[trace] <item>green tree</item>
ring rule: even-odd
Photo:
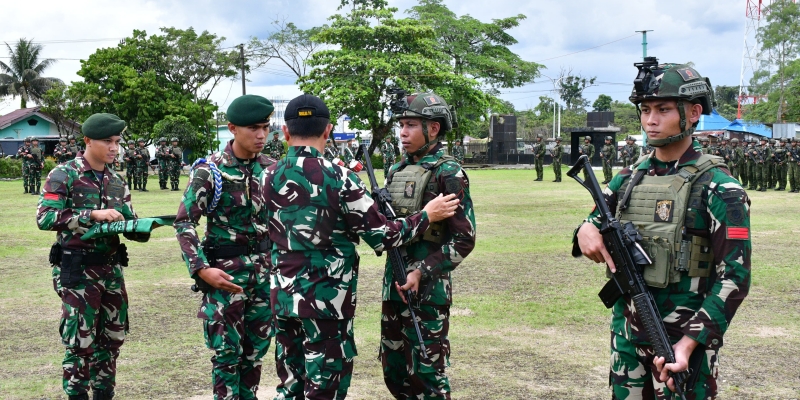
[[[84,82],[74,82],[69,91],[69,96],[77,100],[68,105],[68,112],[72,115],[88,115],[98,112],[112,112],[127,121],[130,133],[126,139],[145,138],[148,142],[154,138],[151,133],[156,123],[169,115],[186,117],[197,131],[207,130],[207,120],[212,117],[216,107],[208,99],[221,80],[236,75],[237,52],[223,50],[221,44],[224,39],[204,31],[199,35],[191,28],[184,30],[172,28],[161,28],[163,34],[147,36],[145,31],[135,30],[132,36],[123,40],[117,47],[101,49],[90,56],[88,60],[82,60],[78,74],[84,78]]]
[[[512,113],[514,109],[494,96],[502,89],[518,87],[534,81],[539,75],[539,71],[543,66],[536,63],[523,60],[508,48],[518,41],[506,31],[519,26],[526,16],[521,14],[488,22],[483,22],[468,15],[457,16],[440,0],[420,0],[418,4],[406,12],[412,17],[433,28],[435,51],[443,55],[443,60],[452,67],[452,71],[458,75],[479,81],[487,93],[492,111],[500,113]],[[465,117],[460,119],[460,133],[474,134],[479,121],[479,116],[486,113],[485,102],[469,103],[468,97],[453,89],[451,100],[461,115]]]
[[[578,112],[583,111],[585,112],[585,108],[590,103],[583,96],[583,91],[587,88],[593,86],[596,80],[596,77],[587,78],[580,75],[572,75],[570,70],[569,72],[562,71],[561,77],[559,80],[559,92],[561,99],[565,102],[567,109]]]
[[[739,86],[729,86],[719,85],[715,87],[715,98],[717,105],[715,108],[721,116],[725,117],[726,119],[733,120],[737,118],[738,106]]]
[[[784,122],[787,101],[786,94],[788,85],[794,77],[788,70],[791,64],[797,57],[800,50],[800,6],[793,1],[785,0],[776,0],[764,9],[766,24],[758,29],[757,36],[761,44],[760,56],[765,62],[764,69],[774,68],[777,72],[769,78],[767,87],[773,91],[777,91],[778,95],[773,99],[771,95],[769,102],[776,101],[775,122]]]
[[[615,101],[611,104],[610,111],[614,112],[615,125],[621,128],[619,136],[626,136],[632,134],[639,134],[641,131],[641,122],[636,108],[632,103],[625,101],[626,102]]]
[[[76,125],[71,122],[75,122],[72,117],[67,111],[68,105],[71,101],[67,94],[68,90],[67,85],[61,82],[51,84],[51,87],[44,95],[41,100],[42,110],[50,115],[59,133],[60,137],[66,137],[70,135],[79,135],[80,133]]]
[[[312,39],[323,27],[315,27],[305,30],[298,28],[295,24],[284,19],[277,19],[271,23],[275,29],[266,39],[260,40],[256,37],[252,37],[248,45],[252,69],[257,69],[273,59],[278,60],[292,71],[298,78],[308,74],[308,59],[321,48],[322,44],[317,42]]]
[[[609,96],[604,94],[600,94],[592,106],[594,111],[598,112],[607,111],[611,111],[611,106],[613,99]]]
[[[43,48],[40,44],[35,44],[32,39],[28,40],[22,38],[15,45],[13,49],[9,44],[5,42],[9,55],[9,64],[0,61],[0,97],[9,96],[13,98],[20,97],[20,108],[26,108],[29,100],[41,104],[43,97],[49,88],[55,83],[61,83],[60,79],[41,76],[48,67],[56,62],[52,59],[39,60],[40,54]]]
[[[308,62],[312,69],[309,73],[298,80],[301,90],[324,98],[334,118],[346,114],[352,118],[350,128],[370,130],[373,136],[370,152],[374,149],[392,129],[393,125],[389,109],[390,97],[386,94],[387,88],[398,87],[415,91],[433,90],[446,99],[454,99],[456,93],[463,97],[463,101],[476,105],[476,109],[487,110],[489,106],[489,97],[479,89],[479,84],[476,80],[453,73],[451,66],[446,63],[432,39],[435,35],[430,27],[412,19],[394,19],[397,9],[382,7],[379,0],[350,2],[354,9],[347,15],[335,15],[330,18],[331,26],[322,28],[312,40],[332,46],[312,55]],[[464,117],[459,114],[458,121],[463,121]]]
[[[193,161],[204,153],[208,145],[206,136],[193,125],[189,119],[184,116],[178,115],[169,115],[154,125],[153,132],[153,137],[165,137],[171,141],[173,137],[177,137],[181,147],[185,150],[190,150],[188,157],[188,161]]]

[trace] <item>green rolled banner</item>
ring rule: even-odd
[[[122,221],[106,222],[94,224],[85,234],[81,235],[81,240],[85,240],[124,233],[148,233],[157,228],[163,226],[172,225],[177,215],[171,215],[169,216],[161,216],[145,218],[140,218]]]

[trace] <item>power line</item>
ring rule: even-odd
[[[541,60],[535,61],[537,63],[551,60],[568,56],[576,54],[594,49],[618,42],[629,38],[637,35],[635,32],[634,34],[615,40],[599,45],[581,50],[570,53]]]

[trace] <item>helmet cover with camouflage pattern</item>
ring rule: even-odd
[[[605,139],[607,141],[611,141],[614,139],[610,136],[606,136]]]
[[[421,118],[440,122],[442,132],[446,132],[451,130],[456,127],[454,111],[441,97],[433,93],[414,93],[406,97],[406,101],[408,105],[402,113],[396,115],[396,119],[409,118]]]
[[[173,137],[169,140],[172,142],[177,142],[179,141],[178,137]]]
[[[160,137],[158,140],[159,143],[164,142],[168,141],[167,140],[166,137]]]
[[[639,88],[635,86],[628,100],[637,105],[647,99],[678,99],[687,100],[692,103],[700,104],[703,108],[702,113],[707,115],[711,114],[712,108],[715,104],[713,91],[709,79],[703,77],[693,68],[685,64],[663,63],[650,69],[651,76],[644,86]]]
[[[591,136],[586,136],[585,135],[584,140],[588,140],[591,141]]]

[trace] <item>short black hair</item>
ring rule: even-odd
[[[291,136],[294,136],[302,138],[307,138],[318,137],[322,135],[330,122],[330,120],[328,119],[317,117],[313,117],[311,118],[293,119],[285,121],[288,130]]]

